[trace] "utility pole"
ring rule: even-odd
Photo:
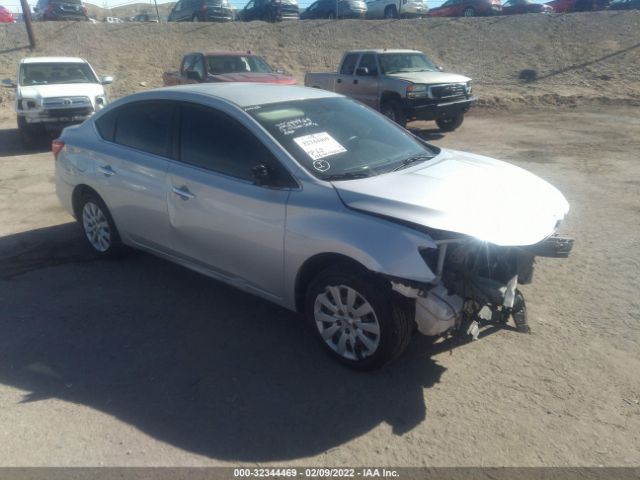
[[[158,19],[158,23],[161,23],[161,20],[159,14],[157,0],[154,0],[155,7],[156,13]]]
[[[30,44],[30,48],[33,49],[36,47],[36,43],[33,32],[32,25],[31,10],[27,0],[20,0],[24,19],[27,32]]]

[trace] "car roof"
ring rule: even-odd
[[[26,64],[33,63],[86,63],[86,61],[80,58],[76,57],[50,57],[33,57],[23,58],[20,62]]]
[[[250,106],[309,99],[324,98],[340,98],[344,96],[320,89],[297,86],[291,86],[268,84],[233,82],[227,83],[216,83],[192,84],[161,88],[147,92],[142,92],[135,96],[152,96],[152,92],[182,92],[188,94],[195,94],[213,97],[228,101],[242,108]]]
[[[201,53],[205,56],[256,56],[253,52],[247,51],[211,51],[207,52],[203,52]],[[199,53],[197,52],[192,52],[195,53]]]

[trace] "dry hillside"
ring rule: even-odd
[[[87,9],[89,16],[101,21],[109,16],[118,17],[124,19],[132,17],[140,13],[144,13],[155,14],[155,5],[152,3],[138,3],[118,6],[114,8],[108,9],[86,2],[84,4]],[[168,16],[175,2],[166,3],[158,4],[158,12],[161,18]]]
[[[110,90],[113,97],[160,85],[163,70],[176,69],[183,53],[193,50],[250,49],[263,54],[272,65],[284,68],[302,80],[306,71],[334,70],[344,50],[365,47],[405,47],[423,50],[448,70],[465,74],[475,79],[476,91],[483,105],[573,105],[583,103],[618,104],[640,104],[640,11],[565,14],[546,16],[534,15],[488,18],[455,18],[391,21],[311,21],[270,24],[260,22],[219,24],[137,24],[42,23],[34,25],[39,47],[32,51],[25,47],[27,40],[23,25],[11,25],[0,28],[0,78],[13,77],[20,57],[35,55],[72,55],[87,58],[101,74],[112,74],[117,79]],[[3,88],[0,99],[4,116],[9,114],[11,91]],[[519,79],[520,71],[535,70],[538,79],[529,82]]]

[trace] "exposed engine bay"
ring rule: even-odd
[[[498,246],[469,237],[461,236],[436,240],[437,249],[421,249],[421,254],[427,264],[435,274],[435,278],[430,284],[418,285],[395,279],[391,281],[393,290],[408,298],[415,299],[415,320],[419,331],[426,336],[444,336],[455,334],[477,339],[481,328],[486,325],[506,325],[511,317],[518,332],[529,333],[529,329],[524,298],[517,285],[532,283],[535,257],[566,258],[570,254],[574,239],[553,235],[532,246]]]

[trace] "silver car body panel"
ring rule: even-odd
[[[351,258],[372,271],[396,278],[428,283],[436,277],[420,255],[420,248],[438,248],[429,234],[380,216],[471,234],[502,244],[513,242],[524,245],[553,232],[552,224],[569,209],[561,194],[541,179],[506,163],[467,154],[443,151],[432,163],[366,179],[330,183],[312,176],[241,107],[308,98],[341,97],[333,93],[300,87],[247,84],[210,84],[173,87],[139,93],[114,102],[82,125],[65,129],[61,138],[66,143],[56,162],[56,190],[65,208],[74,214],[71,200],[75,186],[85,185],[97,191],[109,208],[124,243],[141,248],[289,308],[296,309],[296,282],[303,264],[319,255],[330,253]],[[280,189],[268,188],[169,159],[143,153],[105,141],[97,133],[95,121],[112,109],[129,102],[153,99],[196,103],[220,110],[238,120],[271,151],[297,182],[294,188]],[[504,180],[499,185],[503,192],[488,191],[482,208],[463,213],[475,199],[464,188],[481,185],[495,176]],[[538,222],[522,222],[512,217],[524,205],[528,214],[533,203],[545,206]],[[476,213],[500,233],[484,235],[471,217]],[[550,196],[545,202],[517,193],[521,190]],[[175,192],[188,192],[186,197]]]

